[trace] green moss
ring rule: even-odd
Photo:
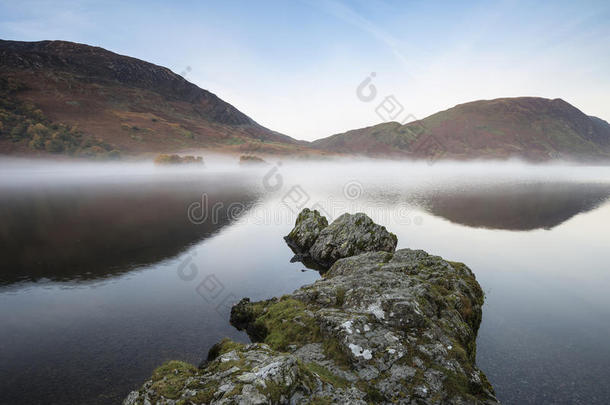
[[[337,288],[335,291],[335,303],[338,307],[342,307],[345,301],[346,290],[343,288]]]
[[[451,346],[450,355],[461,363],[466,365],[469,361],[469,357],[465,349],[458,343],[454,341]]]
[[[324,367],[316,363],[307,363],[303,366],[306,370],[314,374],[324,382],[333,386],[336,388],[346,388],[349,386],[349,382],[343,378],[334,374]]]
[[[375,404],[381,403],[386,401],[385,397],[379,390],[374,387],[370,385],[366,387],[366,393],[365,400],[370,403]]]
[[[213,399],[215,395],[218,391],[219,386],[219,382],[215,380],[209,380],[204,382],[198,379],[195,379],[188,384],[187,384],[185,388],[197,391],[196,395],[190,398],[190,400],[185,402],[186,404],[199,403],[209,403]]]
[[[305,312],[307,308],[302,302],[291,298],[284,298],[269,305],[265,309],[257,308],[254,303],[254,313],[263,313],[255,319],[254,325],[256,329],[266,328],[267,333],[263,341],[274,349],[281,351],[286,351],[289,345],[294,344],[301,345],[313,342],[320,341],[320,331],[318,326],[313,317]]]
[[[448,295],[452,292],[449,290],[446,285],[440,284],[433,284],[431,287],[436,293],[443,297]]]
[[[315,397],[310,400],[310,404],[315,405],[329,405],[333,404],[332,398],[325,396],[323,397]]]
[[[239,356],[241,357],[238,360],[234,360],[221,363],[217,364],[216,370],[222,372],[230,369],[234,367],[236,367],[243,371],[249,371],[249,369],[247,365],[248,364],[244,357]]]
[[[479,372],[479,376],[481,379],[481,386],[477,387],[470,386],[472,394],[479,394],[483,393],[483,389],[484,390],[495,395],[495,392],[493,387],[487,378],[485,374],[481,372],[480,374]]]
[[[197,370],[194,366],[184,362],[178,361],[170,361],[156,369],[153,373],[152,378],[153,383],[151,388],[160,395],[172,399],[177,399],[184,387],[186,380],[196,374]]]
[[[190,398],[189,404],[194,403],[200,404],[198,403],[206,404],[210,403],[214,398],[215,394],[217,390],[217,386],[216,388],[210,388],[203,390],[198,391],[194,396]]]
[[[226,361],[220,362],[212,362],[207,364],[206,370],[213,373],[223,372],[232,368],[235,367],[242,371],[250,371],[249,364],[244,355],[239,351],[237,351],[237,358],[233,360]]]
[[[281,401],[282,397],[286,391],[287,391],[291,388],[284,386],[269,380],[265,380],[265,387],[256,386],[257,388],[261,394],[262,394],[272,403],[280,403],[285,401]]]
[[[465,399],[476,400],[476,398],[470,393],[468,378],[463,374],[459,373],[454,373],[445,369],[444,371],[446,379],[445,380],[444,385],[450,397],[454,398],[457,397],[461,397]]]
[[[235,350],[241,349],[244,345],[240,343],[235,342],[228,338],[223,338],[221,341],[213,345],[210,349],[208,353],[207,360],[212,361],[221,355],[229,352]]]
[[[240,394],[243,388],[243,384],[239,383],[237,383],[231,391],[227,392],[223,395],[223,397],[228,398],[232,397],[236,395]]]
[[[355,385],[361,391],[365,393],[364,399],[367,403],[372,404],[382,403],[387,401],[387,399],[378,389],[373,386],[374,380],[369,383],[363,380],[358,380]]]
[[[472,306],[472,304],[471,300],[467,297],[461,294],[460,298],[460,302],[459,311],[463,319],[472,326],[473,322],[473,318],[475,318]]]
[[[407,388],[410,394],[413,395],[415,388],[419,386],[424,385],[425,382],[424,373],[420,368],[416,368],[416,372],[412,379],[411,379],[407,385]]]
[[[349,369],[350,365],[350,360],[348,355],[342,350],[342,346],[336,339],[331,337],[330,338],[326,337],[322,344],[324,354],[328,357],[334,360],[336,364],[340,367],[344,369]]]

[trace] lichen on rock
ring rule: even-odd
[[[393,252],[381,251],[367,252],[337,260],[320,280],[279,298],[256,302],[244,298],[231,310],[231,323],[240,330],[245,330],[254,344],[244,345],[225,339],[211,349],[206,363],[199,369],[177,362],[170,362],[158,369],[140,390],[131,393],[123,404],[277,404],[385,403],[414,404],[497,404],[493,389],[482,372],[476,366],[476,336],[481,320],[484,295],[471,270],[465,264],[448,261],[420,250],[403,249]]]

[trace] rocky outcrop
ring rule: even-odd
[[[296,254],[295,258],[302,261],[311,260],[326,270],[339,259],[356,255],[366,252],[382,251],[393,252],[397,244],[397,237],[392,233],[387,231],[386,228],[375,223],[365,213],[343,214],[329,225],[325,217],[321,216],[318,211],[311,211],[305,208],[297,218],[294,229],[284,238]]]
[[[316,210],[311,210],[307,208],[304,208],[297,217],[294,227],[288,235],[284,237],[285,240],[293,250],[304,253],[308,253],[310,249],[321,233],[328,225],[328,220]]]
[[[323,278],[288,295],[259,302],[251,302],[247,297],[232,308],[231,324],[246,331],[254,343],[245,345],[225,339],[211,349],[207,361],[199,369],[181,362],[170,362],[159,368],[140,390],[130,393],[124,404],[312,404],[348,403],[353,404],[381,403],[418,404],[497,404],[493,389],[482,372],[475,365],[477,332],[481,321],[484,295],[472,272],[465,264],[448,261],[420,250],[401,249],[395,252],[369,252],[336,261]]]
[[[309,252],[312,259],[321,264],[329,267],[339,259],[356,255],[366,252],[382,251],[391,252],[395,250],[397,243],[397,237],[392,233],[387,231],[385,227],[376,224],[365,213],[347,214],[342,215],[321,232],[319,236],[314,243]]]

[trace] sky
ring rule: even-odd
[[[389,120],[409,122],[468,101],[503,97],[532,96],[564,99],[586,113],[610,121],[610,1],[446,1],[341,1],[337,0],[235,1],[77,1],[73,0],[29,1],[0,0],[0,39],[29,41],[59,39],[89,44],[165,66],[201,87],[214,93],[266,127],[299,139],[312,140]]]

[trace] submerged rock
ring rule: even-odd
[[[395,252],[370,252],[338,260],[321,279],[280,298],[257,302],[244,299],[232,309],[231,320],[236,327],[247,331],[254,344],[242,345],[226,339],[214,347],[202,369],[172,361],[159,368],[140,390],[131,393],[123,404],[181,404],[202,403],[225,404],[397,403],[402,404],[497,404],[493,389],[475,363],[477,333],[481,319],[484,295],[472,272],[464,264],[447,261],[420,250],[401,249]]]
[[[295,259],[305,262],[309,260],[313,261],[324,269],[328,269],[331,265],[339,259],[356,255],[366,252],[382,251],[393,252],[397,244],[397,237],[382,226],[375,223],[365,213],[343,214],[329,225],[325,217],[321,216],[318,211],[311,211],[306,208],[298,215],[294,229],[284,238],[296,254]]]

